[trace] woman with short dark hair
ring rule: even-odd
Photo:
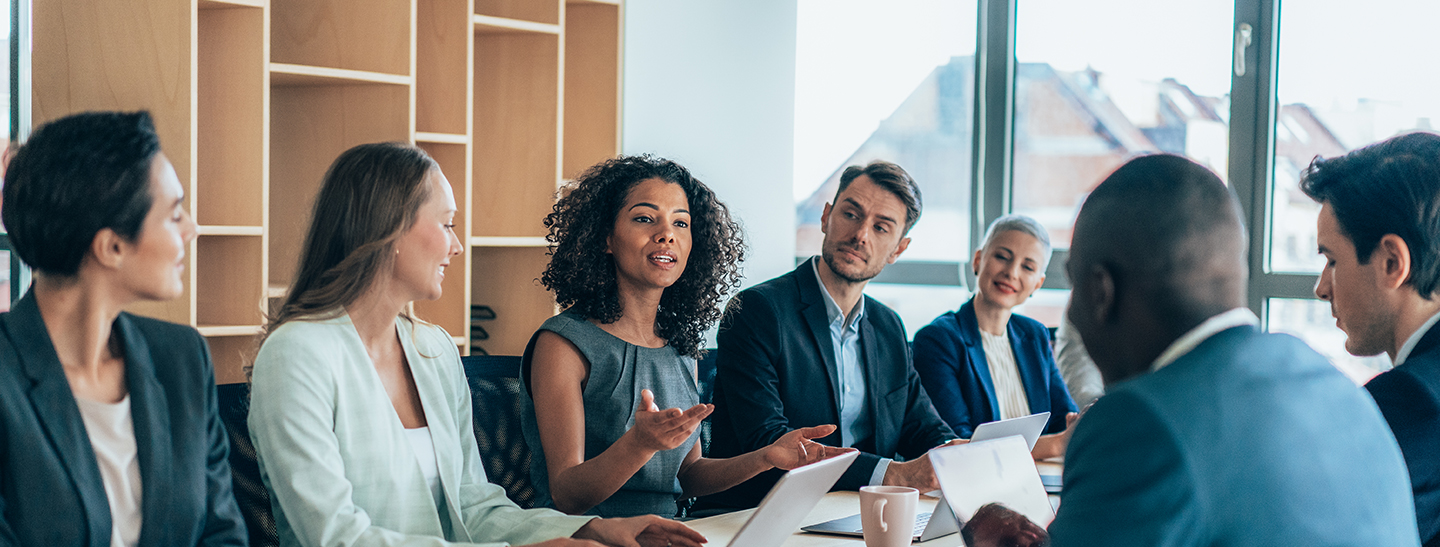
[[[264,341],[253,367],[250,426],[264,483],[271,493],[281,545],[382,546],[490,543],[561,545],[634,544],[698,547],[703,537],[681,524],[663,519],[584,519],[543,509],[522,510],[507,498],[502,488],[487,481],[473,432],[471,398],[454,342],[444,329],[413,317],[412,302],[440,298],[445,271],[464,246],[452,229],[457,207],[450,185],[436,163],[423,150],[403,142],[359,145],[339,155],[325,175],[302,251],[298,273],[279,310],[268,321]]]
[[[679,499],[719,492],[772,468],[790,469],[843,452],[809,440],[831,434],[835,425],[797,429],[764,449],[729,459],[704,459],[697,441],[699,424],[714,408],[698,401],[696,359],[702,354],[702,334],[720,318],[720,300],[738,287],[744,246],[739,227],[713,192],[677,163],[649,156],[629,156],[610,159],[588,169],[571,184],[544,223],[550,228],[551,260],[541,278],[566,311],[546,321],[528,345],[521,368],[527,396],[522,422],[527,441],[535,451],[531,471],[539,502],[569,513],[620,516],[644,514],[677,515]]]
[[[0,509],[0,544],[60,546],[246,545],[246,532],[232,492],[226,431],[218,416],[213,370],[205,341],[193,328],[128,314],[121,309],[136,302],[170,300],[182,294],[186,247],[196,236],[197,226],[183,207],[186,192],[161,147],[148,113],[93,112],[65,117],[42,126],[14,156],[5,175],[1,213],[14,252],[34,270],[34,286],[0,320]]]

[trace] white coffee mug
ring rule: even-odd
[[[911,543],[915,524],[919,493],[916,488],[893,486],[867,486],[860,489],[861,516],[864,540],[867,547],[908,547]]]

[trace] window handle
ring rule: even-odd
[[[1235,33],[1234,56],[1234,66],[1233,68],[1235,76],[1242,76],[1246,75],[1245,49],[1252,44],[1252,27],[1247,23],[1241,23],[1237,28]]]

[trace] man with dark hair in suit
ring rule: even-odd
[[[819,441],[832,445],[858,448],[862,453],[835,486],[849,491],[873,484],[913,486],[925,491],[938,488],[926,451],[956,437],[935,411],[914,370],[901,319],[891,309],[863,295],[864,286],[888,264],[893,263],[910,243],[906,234],[921,214],[920,191],[909,174],[893,163],[878,161],[845,169],[834,203],[825,206],[821,224],[824,237],[821,256],[807,261],[789,273],[741,292],[730,303],[719,330],[712,454],[716,457],[735,456],[767,445],[793,429],[824,424],[837,424],[837,432]],[[711,499],[718,504],[737,507],[755,506],[778,478],[779,472],[767,472]]]
[[[1253,547],[1283,545],[1414,546],[1419,544],[1403,459],[1374,402],[1326,360],[1294,337],[1259,332],[1255,315],[1246,307],[1247,237],[1236,198],[1218,177],[1202,166],[1176,155],[1153,155],[1133,159],[1112,174],[1089,195],[1078,216],[1066,269],[1073,288],[1069,316],[1105,380],[1106,392],[1078,422],[1066,452],[1062,499],[1048,538],[1057,546],[1160,546]]]
[[[1347,333],[1346,350],[1355,355],[1388,354],[1396,367],[1371,379],[1365,386],[1377,403],[1397,439],[1408,466],[1420,536],[1427,547],[1440,546],[1440,329],[1432,328],[1440,318],[1440,299],[1434,298],[1440,286],[1440,135],[1413,132],[1327,160],[1317,159],[1302,177],[1301,189],[1322,205],[1318,221],[1317,243],[1327,262],[1315,288],[1316,296],[1329,302],[1339,327]]]

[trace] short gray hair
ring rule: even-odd
[[[987,248],[999,234],[1011,231],[1018,231],[1029,235],[1037,239],[1042,245],[1044,249],[1044,261],[1042,265],[1042,271],[1048,266],[1053,250],[1047,229],[1032,217],[1018,214],[1010,214],[998,218],[990,224],[986,231],[981,249]]]

